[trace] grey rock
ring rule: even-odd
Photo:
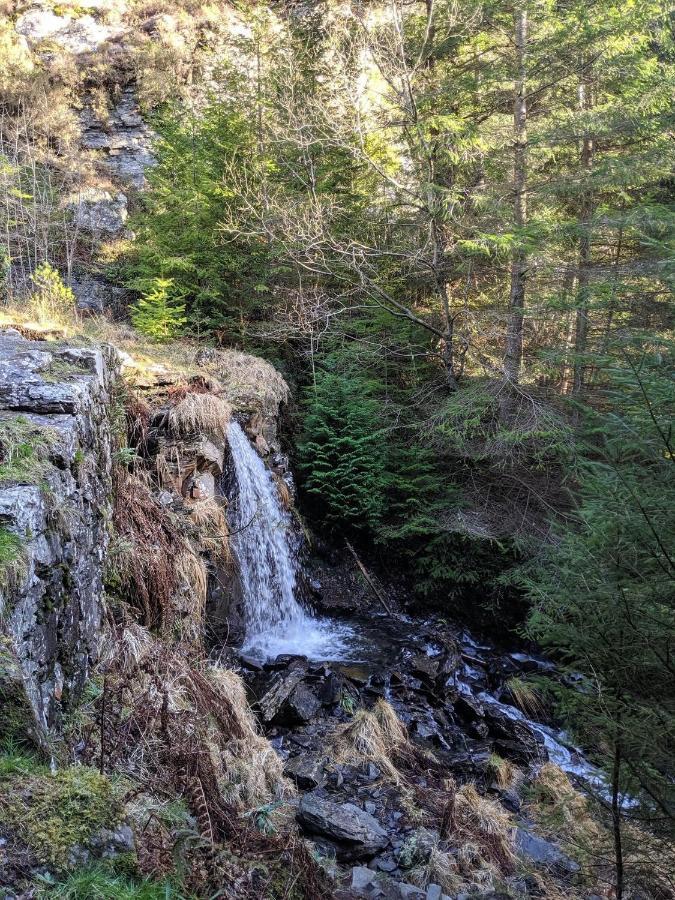
[[[321,707],[321,702],[303,682],[306,672],[303,666],[295,668],[290,668],[277,676],[271,687],[259,702],[260,711],[264,722],[269,724],[284,725],[292,725],[305,724],[313,718]]]
[[[397,895],[402,900],[414,900],[414,898],[425,898],[426,895],[424,890],[415,885],[402,882],[396,885]]]
[[[281,713],[284,704],[297,685],[302,681],[304,674],[303,669],[297,669],[290,672],[284,672],[276,677],[271,687],[259,701],[258,706],[264,724],[271,724]]]
[[[293,780],[302,790],[311,790],[324,784],[326,780],[324,769],[324,758],[313,754],[306,755],[302,754],[288,760],[284,769],[284,774]]]
[[[394,872],[398,867],[396,860],[389,856],[383,856],[377,858],[375,861],[375,865],[378,870],[388,873]]]
[[[67,51],[77,55],[96,51],[107,41],[120,36],[123,32],[123,28],[104,24],[88,14],[74,19],[68,15],[59,16],[49,9],[34,7],[18,18],[15,27],[16,31],[26,39],[30,46],[34,46],[47,39],[56,42]]]
[[[351,888],[354,892],[368,896],[373,896],[373,887],[376,887],[376,872],[366,867],[352,867]]]
[[[20,537],[25,558],[25,574],[18,582],[0,591],[0,614],[4,617],[6,634],[19,667],[38,733],[44,737],[52,727],[58,727],[63,703],[76,699],[98,654],[103,592],[103,563],[108,542],[111,491],[112,441],[107,413],[119,362],[113,349],[68,348],[4,335],[0,337],[0,417],[11,418],[21,415],[32,424],[51,429],[50,465],[40,484],[6,483],[0,486],[0,524]]]
[[[114,829],[103,829],[91,838],[89,843],[91,848],[99,858],[110,859],[120,854],[131,852],[135,849],[135,842],[133,830],[128,824],[122,823]]]
[[[145,171],[157,163],[152,151],[155,134],[143,119],[133,88],[127,88],[104,121],[98,118],[89,102],[80,115],[82,146],[86,149],[100,151],[98,164],[112,179],[139,190],[145,187]]]
[[[123,232],[128,215],[126,194],[120,192],[113,196],[110,192],[97,188],[85,188],[76,196],[71,197],[67,204],[73,213],[74,224],[84,231],[96,234],[116,235]]]
[[[432,883],[427,886],[425,900],[441,900],[442,890],[440,886]]]
[[[388,845],[389,840],[387,834],[375,818],[351,803],[339,804],[319,797],[315,794],[307,794],[301,799],[297,813],[298,822],[309,833],[321,835],[331,840],[336,846],[336,853],[339,859],[355,859],[371,857]]]
[[[76,298],[79,309],[95,313],[101,313],[108,309],[120,308],[127,292],[123,288],[117,287],[102,279],[87,275],[73,277],[70,282],[70,286]]]
[[[536,865],[551,869],[563,875],[573,874],[579,871],[579,865],[567,856],[554,844],[535,834],[517,826],[515,834],[515,843],[516,849],[520,856],[526,858]]]

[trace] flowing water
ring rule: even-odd
[[[272,475],[237,423],[229,424],[228,435],[236,479],[236,498],[230,508],[232,546],[238,562],[245,614],[246,632],[242,653],[263,661],[272,660],[282,654],[303,655],[314,661],[348,661],[360,663],[367,672],[388,669],[399,654],[417,650],[433,656],[437,650],[420,642],[415,620],[400,616],[395,621],[388,619],[374,623],[361,622],[355,630],[341,623],[316,617],[303,608],[297,597],[298,561],[293,546],[290,515],[282,504]],[[465,663],[453,686],[460,691],[473,696],[484,705],[496,707],[511,718],[526,725],[543,740],[550,759],[571,776],[579,778],[602,795],[607,793],[605,776],[584,758],[583,753],[566,741],[565,735],[526,717],[519,709],[501,702],[484,688],[483,653],[492,649],[464,636],[463,645],[476,665]],[[631,806],[631,798],[624,798],[624,805]]]
[[[228,437],[236,478],[236,498],[231,508],[232,547],[238,563],[245,612],[246,634],[242,652],[261,659],[272,659],[281,654],[302,654],[313,660],[338,659],[346,657],[352,632],[348,627],[315,617],[303,608],[296,596],[298,562],[291,540],[291,518],[281,502],[273,477],[239,425],[233,421],[228,427]]]

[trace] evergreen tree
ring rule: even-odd
[[[647,822],[655,835],[667,840],[675,832],[675,795],[671,767],[675,746],[675,668],[673,661],[675,630],[675,488],[672,425],[675,409],[672,344],[615,347],[624,363],[614,369],[607,399],[615,412],[588,414],[587,460],[583,467],[576,527],[569,528],[528,569],[524,581],[533,603],[528,632],[555,653],[572,673],[584,675],[583,685],[560,689],[574,728],[608,772],[610,788],[607,800],[615,836],[616,888],[620,898],[625,880],[624,819]],[[624,802],[627,796],[640,803],[638,810]]]
[[[144,334],[159,342],[166,342],[178,336],[182,331],[187,321],[185,314],[185,306],[180,297],[176,295],[172,279],[156,278],[151,281],[149,288],[135,303],[131,309],[131,319],[134,326]]]

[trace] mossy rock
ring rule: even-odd
[[[70,767],[53,774],[17,773],[0,779],[0,831],[6,831],[16,836],[31,850],[39,861],[59,871],[66,871],[75,848],[87,848],[102,830],[115,828],[122,817],[122,810],[110,780],[93,769],[85,767]]]
[[[37,724],[26,692],[20,667],[13,650],[10,639],[5,635],[0,635],[0,745],[13,744],[20,745],[39,744]]]

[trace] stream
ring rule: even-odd
[[[356,804],[359,810],[387,813],[377,821],[388,830],[390,842],[388,851],[375,857],[374,866],[389,874],[397,870],[397,854],[410,829],[402,812],[393,812],[398,801],[370,783],[374,780],[344,766],[330,766],[327,750],[336,727],[350,721],[356,709],[371,706],[381,697],[393,707],[414,742],[428,749],[456,778],[481,784],[512,812],[520,812],[521,802],[516,794],[495,784],[490,767],[495,755],[509,760],[525,771],[532,771],[551,760],[577,784],[605,795],[605,776],[553,725],[528,715],[515,704],[508,679],[555,673],[555,666],[543,657],[523,652],[503,652],[464,629],[439,619],[372,613],[345,620],[312,614],[298,599],[299,566],[290,513],[281,502],[273,476],[236,422],[229,424],[229,438],[236,484],[230,507],[230,525],[243,596],[246,629],[238,660],[252,703],[275,750],[285,762],[285,773],[305,792],[320,801]],[[315,839],[323,853],[326,849],[326,826]],[[330,844],[339,857],[345,842],[336,837]]]

